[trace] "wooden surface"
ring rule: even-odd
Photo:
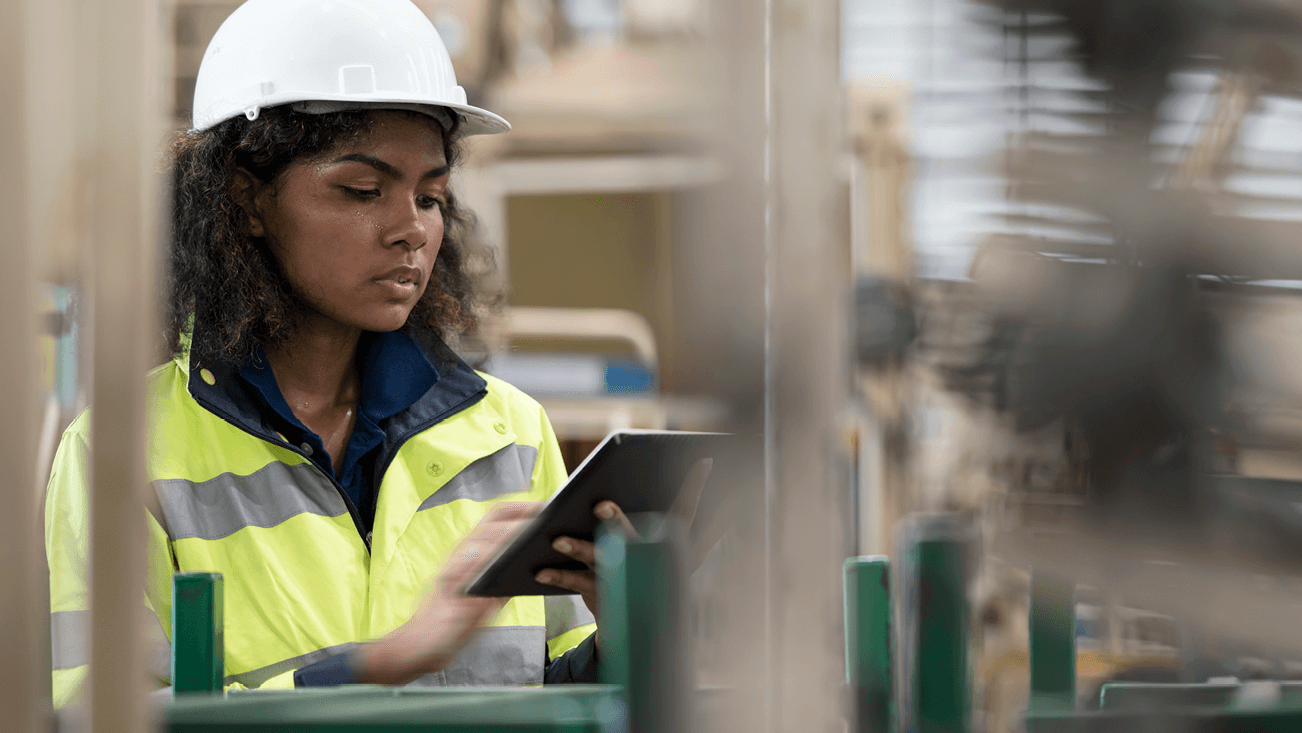
[[[6,509],[0,513],[0,550],[6,560],[0,564],[0,585],[6,596],[0,612],[0,713],[5,730],[23,733],[40,729],[46,702],[39,700],[39,692],[48,685],[47,645],[37,575],[40,540],[35,485],[36,451],[36,339],[30,239],[28,230],[27,129],[25,115],[25,18],[32,9],[24,0],[2,0],[0,10],[0,88],[7,102],[0,104],[0,210],[0,342],[5,354],[0,361],[0,499]]]

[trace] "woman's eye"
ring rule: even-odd
[[[437,206],[441,209],[447,204],[441,197],[425,196],[420,196],[417,200],[419,205],[423,208],[427,209],[431,209]]]
[[[381,192],[377,189],[361,189],[345,186],[344,185],[343,189],[351,196],[361,199],[370,199],[378,197]]]

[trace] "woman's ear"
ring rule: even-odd
[[[248,218],[250,233],[256,237],[264,237],[266,230],[258,200],[259,196],[264,184],[245,168],[237,167],[234,176],[232,194],[235,201],[245,213]]]

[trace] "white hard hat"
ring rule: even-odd
[[[440,118],[440,112],[429,105],[455,110],[463,120],[459,135],[502,133],[510,129],[509,122],[491,112],[467,105],[465,90],[457,84],[449,54],[429,19],[408,0],[249,0],[234,11],[219,28],[205,52],[196,81],[192,125],[200,131],[242,114],[255,120],[262,108],[292,103],[300,111],[317,112],[356,107],[416,109]]]

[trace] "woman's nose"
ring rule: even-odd
[[[428,244],[429,227],[426,221],[426,216],[413,198],[403,203],[394,214],[391,227],[385,238],[389,246],[404,246],[414,251],[418,250]]]

